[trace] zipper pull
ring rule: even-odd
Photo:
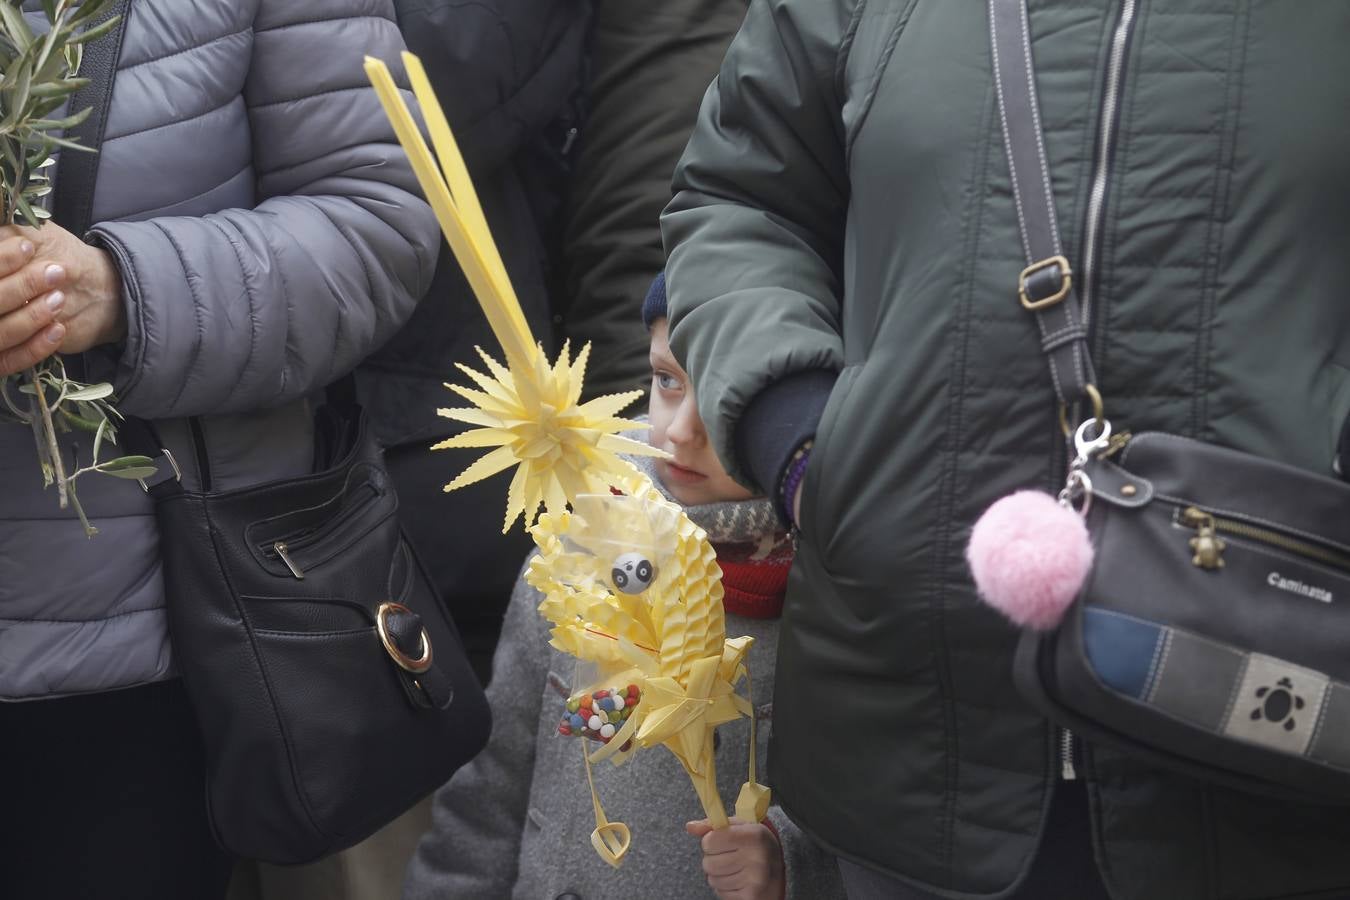
[[[1074,781],[1078,779],[1074,762],[1074,745],[1075,741],[1073,732],[1066,728],[1061,728],[1060,745],[1061,780],[1068,781]]]
[[[1105,459],[1109,458],[1124,448],[1127,443],[1131,440],[1132,436],[1131,432],[1126,431],[1114,435],[1110,438],[1106,448],[1098,457],[1100,459]]]
[[[297,580],[304,580],[304,573],[289,555],[286,543],[279,541],[273,544],[273,548],[279,557],[289,569]]]
[[[1196,529],[1197,535],[1189,540],[1189,545],[1194,552],[1192,562],[1195,566],[1209,570],[1215,570],[1224,567],[1222,555],[1227,543],[1217,536],[1214,517],[1192,505],[1181,513],[1181,521],[1188,526]]]
[[[579,129],[575,126],[570,126],[566,132],[560,150],[561,155],[565,156],[569,154],[579,134]]]

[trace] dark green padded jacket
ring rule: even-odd
[[[1062,481],[1054,399],[1032,319],[1017,303],[1015,280],[1023,264],[995,98],[985,0],[754,0],[676,175],[677,195],[663,217],[675,349],[698,386],[701,410],[724,461],[749,484],[745,424],[765,395],[806,371],[838,373],[819,424],[803,490],[801,542],[782,627],[771,769],[780,801],[801,825],[843,856],[953,897],[1000,896],[1026,872],[1059,770],[1056,732],[1016,694],[1010,675],[1016,631],[977,601],[962,552],[971,522],[994,500],[1018,488]],[[1350,4],[1322,0],[1031,0],[1030,24],[1050,167],[1064,240],[1080,278],[1107,415],[1119,428],[1168,430],[1328,473],[1338,430],[1350,407],[1350,53]],[[1350,809],[1304,807],[1225,791],[1161,772],[1103,748],[1084,748],[1078,769],[1089,780],[1097,858],[1113,897],[1143,900],[1350,896]]]

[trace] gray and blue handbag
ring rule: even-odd
[[[1015,677],[1020,690],[1058,724],[1094,742],[1102,742],[1207,780],[1295,799],[1350,802],[1350,484],[1237,451],[1162,432],[1110,438],[1088,351],[1087,332],[1057,231],[1037,107],[1024,0],[990,0],[989,10],[997,92],[1027,263],[1019,283],[1022,304],[1035,314],[1058,398],[1066,411],[1091,401],[1094,414],[1080,428],[1067,491],[1085,510],[1096,558],[1083,588],[1057,628],[1024,632],[1016,656]]]

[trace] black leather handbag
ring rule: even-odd
[[[996,86],[1027,263],[1019,282],[1020,301],[1036,315],[1056,392],[1064,409],[1092,405],[1092,415],[1077,431],[1065,498],[1083,506],[1095,551],[1093,569],[1061,625],[1048,632],[1024,631],[1014,664],[1017,684],[1052,720],[1093,741],[1106,743],[1200,778],[1266,794],[1322,803],[1350,801],[1350,518],[1350,484],[1186,437],[1154,432],[1112,439],[1096,389],[1081,310],[1055,225],[1052,188],[1045,166],[1024,0],[989,0]]]
[[[170,630],[176,663],[193,704],[206,748],[209,814],[219,843],[232,854],[279,863],[302,863],[355,844],[432,792],[484,746],[490,729],[490,712],[445,608],[398,524],[397,499],[360,407],[340,399],[349,385],[339,385],[316,418],[318,445],[314,474],[227,491],[188,491],[172,476],[150,486],[159,522]],[[148,451],[145,423],[123,426],[133,451]],[[164,477],[176,469],[170,454],[152,451]]]
[[[316,417],[313,473],[228,491],[212,491],[208,466],[199,464],[202,490],[185,490],[175,461],[148,423],[129,419],[121,428],[121,442],[133,452],[155,458],[159,471],[146,485],[156,504],[173,653],[205,740],[209,815],[218,843],[231,854],[278,863],[303,863],[355,844],[433,791],[483,747],[491,728],[488,706],[443,603],[400,529],[396,497],[349,376],[331,388]],[[81,74],[92,80],[72,101],[72,108],[92,107],[93,112],[73,134],[89,146],[99,145],[121,39],[121,28],[87,50]],[[68,152],[59,160],[56,220],[78,235],[88,229],[95,174],[94,155]],[[197,458],[207,460],[200,429],[193,429]],[[128,18],[126,0],[111,12]]]

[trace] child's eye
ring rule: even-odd
[[[655,379],[658,387],[662,390],[669,391],[678,390],[682,388],[682,382],[674,376],[663,372],[655,372]]]

